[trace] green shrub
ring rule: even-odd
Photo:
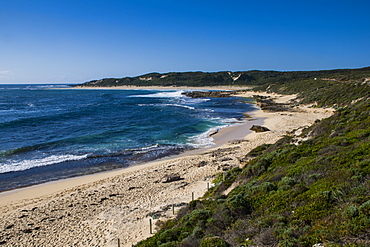
[[[366,216],[370,216],[370,200],[369,200],[365,202],[360,206],[359,206],[358,210],[359,208],[360,213]]]
[[[355,205],[349,205],[344,211],[345,216],[349,218],[353,218],[359,216],[359,210],[357,206]]]
[[[171,242],[169,243],[165,243],[158,246],[161,247],[177,247],[178,245],[177,241],[176,243]]]
[[[199,209],[195,209],[188,214],[183,217],[182,222],[185,228],[192,228],[196,226],[199,222],[204,221],[206,221],[211,215],[211,211],[209,210]]]
[[[256,157],[263,154],[265,150],[269,148],[272,145],[270,144],[263,144],[251,150],[246,156],[247,157]]]
[[[271,191],[277,190],[277,188],[273,183],[269,182],[264,182],[258,186],[256,186],[253,188],[253,192],[256,193],[267,193]]]
[[[165,243],[169,242],[176,241],[178,240],[181,233],[182,232],[181,229],[177,228],[171,228],[173,229],[168,229],[164,231],[159,234],[157,242],[161,243]]]
[[[294,186],[296,183],[295,179],[290,177],[283,177],[279,183],[278,182],[278,187],[285,185],[292,186]]]
[[[203,239],[200,245],[200,247],[228,247],[231,245],[226,242],[226,241],[219,237],[210,237]]]
[[[242,193],[240,193],[238,194],[233,196],[227,199],[226,204],[234,214],[241,215],[239,214],[246,215],[252,213],[253,207],[252,208],[252,203],[247,199],[246,199]]]

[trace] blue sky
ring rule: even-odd
[[[298,70],[316,70],[340,68],[357,68],[370,66],[370,0],[341,1],[317,0],[265,1],[245,1],[146,0],[142,1],[90,0],[0,0],[0,83],[80,83],[99,78],[135,76],[151,72],[192,71],[242,71],[255,69],[287,71]]]

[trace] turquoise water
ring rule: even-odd
[[[99,90],[49,89],[53,87],[68,87],[64,85],[0,85],[0,191],[12,189],[53,180],[130,166],[193,149],[212,145],[212,139],[206,134],[213,129],[243,120],[243,113],[254,109],[252,105],[241,101],[237,98],[216,98],[194,99],[184,96],[181,90],[158,91],[154,90]]]

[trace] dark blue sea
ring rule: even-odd
[[[255,109],[253,105],[240,98],[211,98],[195,99],[184,96],[182,90],[136,90],[72,89],[67,85],[0,85],[0,191],[8,190],[55,180],[132,166],[189,150],[212,145],[212,138],[208,137],[208,133],[215,129],[243,121],[244,113]]]

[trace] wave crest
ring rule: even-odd
[[[18,161],[11,162],[7,164],[1,164],[0,167],[0,173],[4,173],[11,172],[27,170],[32,168],[35,167],[45,166],[63,162],[67,161],[71,161],[85,159],[89,156],[86,154],[84,155],[52,155],[44,158],[28,160]]]
[[[130,97],[134,97],[151,98],[178,98],[187,97],[181,93],[186,92],[182,90],[177,90],[179,91],[162,91],[152,94],[136,95],[128,96]]]

